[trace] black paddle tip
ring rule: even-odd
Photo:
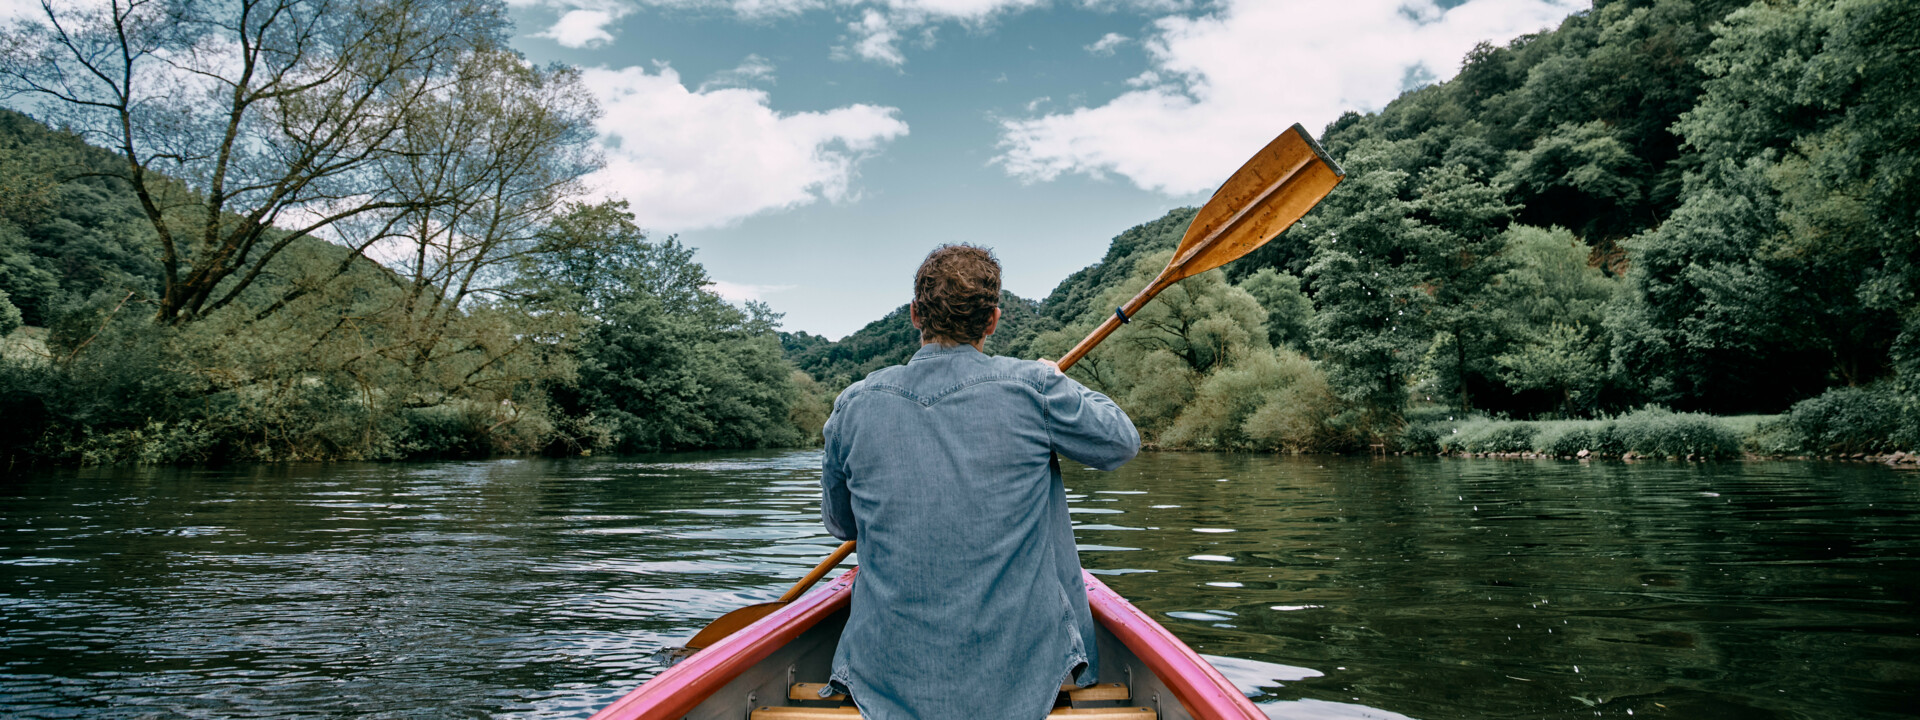
[[[1333,159],[1313,136],[1299,123],[1294,123],[1291,128],[1293,132],[1297,133],[1312,151],[1334,172],[1337,177],[1344,178],[1346,174],[1343,168]]]

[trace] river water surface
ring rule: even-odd
[[[1920,472],[1820,463],[1639,464],[1493,460],[1305,458],[1148,453],[1116,473],[1067,470],[1083,564],[1224,669],[1275,718],[1920,718]],[[731,608],[772,599],[834,545],[817,522],[817,452],[598,459],[17,472],[0,480],[0,717],[584,717],[660,670],[657,653]]]

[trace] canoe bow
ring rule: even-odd
[[[832,614],[850,606],[853,585],[858,572],[857,566],[790,604],[681,661],[594,715],[591,720],[679,720],[738,676]],[[1222,674],[1160,624],[1125,600],[1093,575],[1082,570],[1093,618],[1142,660],[1193,717],[1205,720],[1265,720],[1266,716]]]

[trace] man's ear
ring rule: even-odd
[[[917,312],[917,308],[914,303],[909,302],[909,314],[911,326],[917,329],[922,329],[922,324]]]
[[[985,329],[981,337],[991,336],[996,331],[998,323],[1002,315],[1002,309],[997,307],[993,310],[993,315]]]

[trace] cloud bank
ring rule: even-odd
[[[1464,53],[1481,40],[1503,43],[1519,35],[1555,26],[1565,16],[1591,6],[1578,0],[1471,0],[1444,11],[1431,0],[1221,0],[1215,11],[1198,17],[1172,16],[1159,19],[1144,42],[1151,66],[1128,84],[1136,87],[1101,105],[1002,121],[1000,155],[993,161],[1023,181],[1050,181],[1064,174],[1119,175],[1143,189],[1179,196],[1209,190],[1231,173],[1251,153],[1295,121],[1316,133],[1345,110],[1377,110],[1399,94],[1407,78],[1445,80],[1456,73]]]
[[[660,64],[653,73],[641,67],[584,69],[583,81],[600,101],[603,114],[596,124],[607,160],[604,167],[586,179],[600,194],[627,199],[640,224],[652,230],[675,232],[726,225],[759,212],[854,199],[852,187],[859,162],[888,141],[908,135],[896,108],[857,104],[822,112],[781,113],[770,107],[770,96],[763,90],[733,87],[689,89],[673,68]]]

